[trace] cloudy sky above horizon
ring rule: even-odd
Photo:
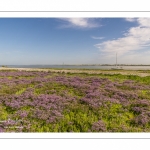
[[[0,65],[21,65],[44,64],[110,64],[114,64],[116,60],[116,52],[118,56],[118,63],[123,64],[150,64],[150,18],[0,18]]]

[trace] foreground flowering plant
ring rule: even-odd
[[[140,77],[113,75],[109,76],[100,74],[96,75],[61,73],[30,71],[1,71],[0,74],[0,132],[150,132],[150,85],[144,78]],[[149,79],[150,77],[145,77]]]

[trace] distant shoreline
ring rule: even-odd
[[[101,69],[78,69],[60,68],[62,69],[58,68],[8,68],[0,67],[0,71],[6,71],[4,70],[8,71],[10,70],[27,71],[43,71],[47,72],[51,71],[49,72],[65,73],[81,73],[96,74],[115,74],[130,75],[137,75],[142,77],[149,76],[150,76],[150,70],[117,70],[105,69],[107,70]]]
[[[124,65],[125,66],[121,65],[116,65],[118,66],[114,65],[4,65],[0,67],[5,68],[32,68],[36,69],[34,68],[39,69],[92,69],[105,70],[109,70],[113,68],[114,70],[114,68],[128,70],[150,70],[150,65]]]
[[[29,66],[27,67],[34,66],[42,66],[40,67],[45,66],[116,66],[116,64],[56,64],[46,65],[42,65],[38,64],[40,65],[36,64],[38,65],[4,65],[9,67],[13,66],[11,67],[16,66]],[[150,64],[117,64],[117,66],[150,66]],[[1,66],[3,66],[2,64]]]

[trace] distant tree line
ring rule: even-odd
[[[6,65],[2,65],[2,67],[6,68],[7,66]]]

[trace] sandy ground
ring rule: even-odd
[[[31,68],[6,68],[0,67],[0,70],[11,70],[26,71],[44,71],[49,72],[47,71],[56,72],[63,72],[68,73],[66,72],[75,73],[81,73],[96,74],[101,74],[99,73],[106,74],[115,74],[130,75],[137,75],[142,77],[149,76],[150,76],[150,72],[147,72],[143,70],[144,71],[130,70],[94,70],[90,69],[92,70],[88,69],[90,70],[73,69],[47,69]]]

